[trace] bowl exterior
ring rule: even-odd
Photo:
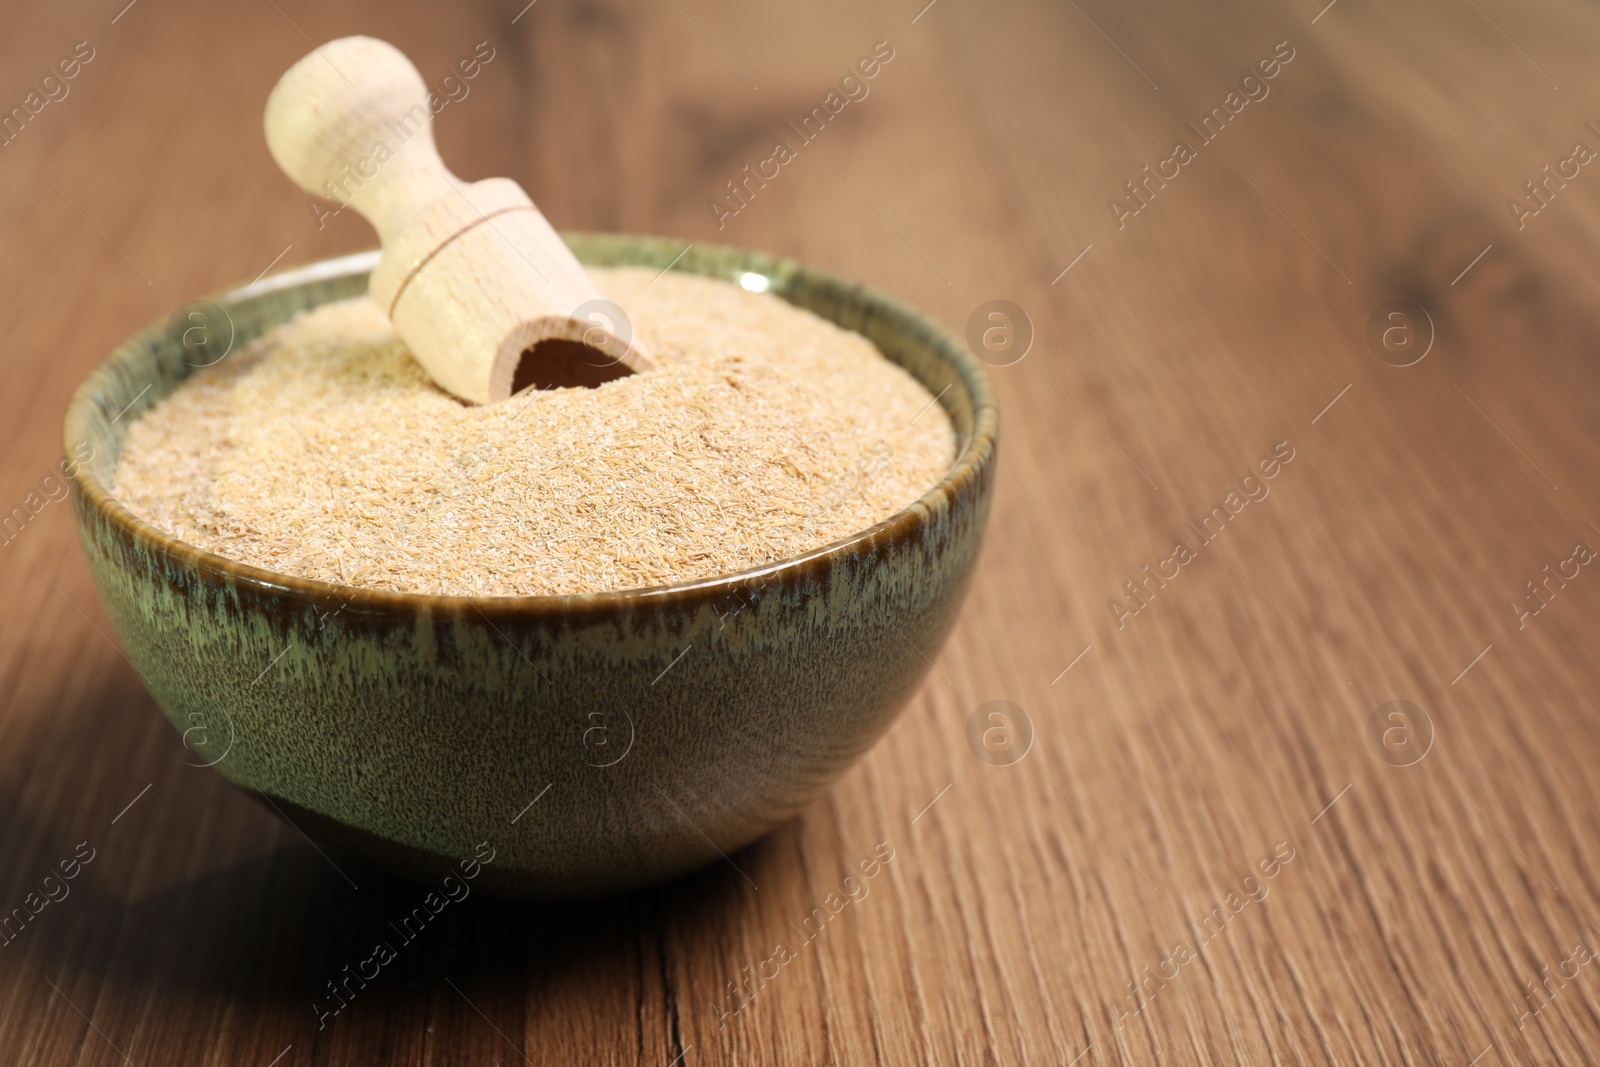
[[[682,267],[727,276],[758,272],[782,295],[868,336],[944,397],[964,441],[956,467],[938,488],[888,522],[804,557],[722,579],[624,593],[528,598],[429,597],[354,589],[271,574],[194,549],[133,518],[106,491],[126,426],[111,415],[134,399],[144,409],[190,374],[180,331],[158,325],[125,344],[83,384],[69,411],[65,440],[94,455],[73,480],[74,512],[90,569],[123,650],[184,740],[192,764],[207,765],[254,793],[310,837],[407,877],[437,879],[467,858],[493,853],[478,884],[504,893],[538,896],[623,892],[725,857],[790,817],[827,787],[881,734],[921,679],[953,622],[978,550],[992,492],[996,424],[987,382],[957,342],[933,323],[867,290],[789,263],[727,249],[709,249]],[[294,285],[216,298],[239,344],[310,306],[364,290],[366,274],[353,270]],[[634,238],[575,237],[573,246],[587,263],[667,264],[676,243]]]

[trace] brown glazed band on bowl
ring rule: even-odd
[[[70,402],[64,430],[67,455],[93,454],[71,481],[75,518],[93,577],[124,651],[200,763],[260,796],[312,838],[407,878],[439,878],[487,841],[493,852],[478,885],[507,895],[562,896],[626,891],[698,868],[755,840],[811,802],[878,738],[917,685],[954,620],[979,548],[992,490],[999,414],[982,366],[945,328],[880,293],[789,261],[730,248],[695,245],[672,268],[753,284],[866,337],[928,387],[952,418],[960,442],[954,464],[935,489],[882,523],[800,557],[714,579],[600,594],[521,597],[429,596],[347,587],[273,573],[194,548],[155,529],[115,502],[108,489],[127,427],[196,369],[184,347],[185,316],[138,333],[93,371]],[[376,252],[306,267],[212,298],[221,309],[192,322],[227,332],[233,352],[305,308],[364,293]],[[666,268],[680,254],[679,242],[618,235],[567,235],[586,265]]]

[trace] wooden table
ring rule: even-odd
[[[1600,1033],[1597,661],[1600,417],[1600,174],[1573,142],[1600,149],[1600,10],[1575,2],[1144,4],[961,1],[718,5],[705,0],[421,4],[111,2],[15,8],[0,35],[0,105],[10,109],[82,40],[92,55],[0,152],[0,302],[10,329],[0,413],[0,506],[44,502],[0,547],[0,909],[22,906],[64,860],[78,876],[0,951],[0,1062],[28,1064],[1113,1064],[1512,1064],[1597,1062]],[[320,1033],[310,1004],[416,891],[366,873],[356,891],[294,830],[194,761],[111,641],[51,474],[66,397],[115,341],[191,297],[263,271],[371,245],[354,213],[322,221],[268,159],[257,118],[270,85],[310,44],[359,31],[389,38],[413,56],[432,85],[484,40],[496,55],[436,122],[444,156],[464,175],[517,177],[559,227],[663,233],[787,253],[887,288],[961,330],[987,300],[1011,300],[1032,324],[1027,356],[993,371],[1005,411],[1000,490],[971,599],[928,679],[884,741],[804,816],[735,857],[758,891],[725,864],[630,899],[549,908],[472,901],[454,910]],[[894,56],[827,128],[735,213],[708,206],[881,40]],[[894,857],[812,942],[794,926],[882,844]],[[768,975],[753,996],[728,992],[748,969]]]

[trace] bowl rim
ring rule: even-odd
[[[696,241],[702,254],[725,257],[750,273],[808,281],[820,290],[853,296],[870,307],[917,329],[922,339],[950,367],[971,398],[972,427],[943,476],[921,496],[875,524],[804,553],[730,573],[663,585],[582,593],[511,595],[437,594],[345,585],[276,572],[206,550],[160,530],[117,500],[86,463],[78,463],[70,481],[86,505],[125,535],[201,574],[210,574],[265,593],[296,595],[310,601],[339,600],[340,611],[377,612],[423,609],[445,618],[474,610],[481,615],[569,614],[659,605],[729,592],[862,554],[885,537],[895,541],[912,535],[927,523],[941,501],[950,505],[964,489],[983,476],[997,450],[999,413],[994,389],[981,362],[944,326],[928,315],[874,288],[791,259],[732,246]],[[381,254],[374,249],[310,262],[199,298],[228,309],[242,302],[314,282],[331,280],[370,271]],[[69,400],[63,426],[63,451],[66,456],[88,435],[74,432],[97,414],[92,389],[138,343],[165,335],[165,321],[157,320],[123,341],[89,371]],[[562,239],[646,247],[671,257],[681,240],[649,235],[563,231]],[[621,262],[586,266],[628,266]]]

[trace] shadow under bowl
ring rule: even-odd
[[[802,556],[715,579],[600,594],[517,597],[431,596],[349,587],[278,574],[211,554],[158,531],[115,501],[108,489],[128,426],[197,369],[194,354],[235,350],[307,308],[365,293],[376,252],[317,263],[190,305],[125,342],[89,375],[71,400],[63,433],[68,459],[85,457],[71,482],[75,519],[97,588],[127,656],[199,762],[260,797],[310,837],[410,879],[435,880],[492,849],[478,885],[493,892],[538,898],[624,892],[693,870],[762,836],[815,798],[881,735],[926,672],[961,603],[990,509],[999,415],[983,366],[936,322],[872,290],[781,258],[698,244],[680,258],[678,241],[620,235],[567,235],[586,265],[655,267],[711,275],[770,292],[864,336],[940,398],[958,433],[957,459],[937,487],[884,522]]]

